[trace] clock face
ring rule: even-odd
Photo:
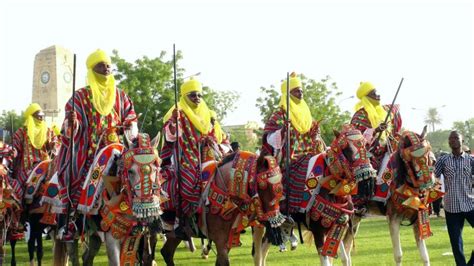
[[[72,76],[70,72],[66,72],[63,74],[63,78],[66,83],[70,83],[72,80]]]
[[[48,83],[50,79],[50,75],[49,72],[45,71],[43,73],[42,71],[41,77],[41,81],[43,84],[47,84]]]

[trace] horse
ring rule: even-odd
[[[306,170],[305,188],[300,205],[288,210],[291,219],[298,225],[299,230],[303,224],[311,233],[322,265],[331,265],[330,257],[334,257],[338,254],[344,255],[342,240],[346,232],[350,227],[350,218],[353,214],[353,208],[350,196],[356,193],[358,183],[375,176],[375,172],[370,163],[369,156],[365,147],[365,140],[361,132],[350,125],[343,125],[341,132],[334,130],[335,138],[329,148],[325,151],[312,157]],[[255,228],[253,238],[255,249],[261,249],[262,256],[259,261],[255,261],[255,265],[265,265],[268,252],[268,243],[262,241],[263,229]],[[346,257],[343,262],[349,265]],[[285,194],[287,197],[289,192],[285,190]],[[288,208],[292,205],[283,207]]]
[[[401,222],[408,221],[408,225],[413,225],[414,235],[419,252],[424,265],[430,265],[429,255],[426,246],[425,241],[431,234],[429,219],[430,203],[440,198],[443,194],[435,181],[433,173],[434,167],[434,158],[429,142],[425,140],[426,132],[426,126],[420,135],[408,130],[402,133],[398,149],[390,155],[387,167],[381,170],[375,191],[375,195],[372,199],[378,199],[376,201],[366,197],[360,197],[355,201],[355,205],[361,215],[355,215],[352,220],[354,230],[347,234],[344,240],[345,250],[350,254],[363,214],[368,212],[377,215],[386,215],[389,227],[396,265],[401,265],[402,253],[399,234]]]
[[[9,238],[12,246],[12,255],[11,264],[16,265],[14,246],[16,242],[15,230],[9,230],[12,229],[18,229],[19,223],[19,218],[21,210],[21,201],[13,189],[11,184],[12,180],[10,175],[11,171],[9,167],[12,163],[12,157],[13,151],[10,146],[0,141],[0,265],[3,265],[3,261],[6,253],[4,246],[6,239]]]
[[[203,165],[202,175],[207,181],[203,186],[203,191],[201,197],[201,213],[199,214],[200,232],[215,244],[217,253],[216,265],[230,265],[228,254],[235,241],[233,237],[238,235],[244,226],[257,221],[267,228],[267,235],[273,244],[277,245],[281,243],[281,235],[278,229],[285,219],[279,210],[279,202],[282,195],[281,174],[279,167],[274,157],[270,156],[258,156],[254,153],[238,151],[227,156],[219,162],[212,160]],[[182,240],[177,238],[172,229],[167,235],[167,240],[160,251],[167,265],[175,265],[173,259],[177,247]],[[176,214],[173,210],[165,211],[164,222],[173,227]],[[176,188],[175,178],[164,182],[170,182],[167,186]],[[169,206],[177,205],[177,200],[173,197]]]
[[[96,156],[83,187],[78,210],[85,214],[84,218],[89,217],[88,229],[96,226],[98,231],[103,231],[110,265],[152,265],[154,258],[154,252],[157,239],[157,233],[161,231],[160,187],[160,175],[159,171],[160,161],[156,151],[159,140],[159,134],[151,142],[148,134],[139,134],[135,140],[131,141],[127,139],[125,145],[115,142],[104,147]],[[92,265],[95,256],[100,248],[101,240],[97,234],[90,234],[88,249],[83,255],[83,265]]]

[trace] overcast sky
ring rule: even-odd
[[[156,58],[163,49],[171,56],[173,42],[184,55],[181,66],[186,69],[186,74],[201,72],[200,81],[216,90],[236,90],[242,94],[237,110],[223,120],[224,124],[241,124],[251,120],[259,120],[259,113],[255,105],[260,86],[278,85],[288,71],[296,71],[316,80],[330,75],[344,93],[338,100],[342,108],[352,112],[357,99],[344,99],[354,95],[360,81],[372,81],[382,96],[382,102],[390,103],[401,77],[405,78],[398,100],[406,128],[421,131],[427,108],[439,107],[443,121],[441,128],[449,129],[453,122],[474,117],[473,68],[473,1],[419,1],[254,1],[110,1],[47,1],[1,0],[0,5],[0,110],[24,110],[31,101],[34,56],[41,50],[55,44],[68,48],[78,55],[78,87],[83,86],[85,78],[85,58],[98,47],[110,53],[114,48],[127,60],[132,61],[144,55]]]

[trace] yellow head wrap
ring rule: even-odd
[[[211,131],[211,126],[210,117],[211,119],[210,110],[202,98],[201,102],[196,106],[191,105],[186,95],[192,92],[202,92],[202,86],[200,82],[191,78],[191,79],[182,84],[180,89],[181,93],[180,99],[178,103],[178,108],[184,112],[187,117],[191,122],[197,129],[197,130],[203,134],[207,134]],[[175,107],[174,105],[166,114],[164,117],[165,124],[170,118]]]
[[[356,94],[360,101],[356,104],[355,109],[356,111],[362,108],[367,112],[369,120],[373,129],[377,128],[384,120],[387,114],[384,108],[380,104],[380,103],[366,96],[372,91],[376,88],[369,82],[361,82]],[[386,139],[386,133],[384,132],[381,137],[382,140]]]
[[[215,111],[214,110],[210,110],[211,119],[212,118],[214,118],[214,124],[213,129],[214,127],[214,133],[218,144],[222,143],[222,141],[224,138],[224,133],[220,124],[217,119],[217,115]]]
[[[42,110],[39,104],[33,103],[29,105],[24,114],[25,122],[24,124],[27,130],[27,135],[34,148],[41,149],[45,143],[47,139],[47,126],[45,121],[40,121],[33,117],[33,114],[37,112]]]
[[[91,89],[92,93],[92,103],[96,110],[102,115],[108,115],[112,110],[115,103],[116,94],[115,87],[115,80],[112,74],[105,76],[97,73],[92,70],[99,63],[104,62],[111,65],[111,60],[109,56],[102,50],[99,49],[88,56],[86,64],[88,70],[87,77],[88,83]]]
[[[293,126],[298,132],[302,134],[306,133],[310,130],[312,123],[312,118],[311,113],[304,99],[301,99],[298,103],[290,96],[290,119]],[[291,90],[298,87],[302,88],[302,84],[300,78],[297,77],[296,73],[293,72],[290,76],[289,83],[289,90]],[[286,111],[287,109],[286,103],[287,91],[287,82],[286,80],[282,83],[281,88],[282,96],[281,96],[279,105]]]

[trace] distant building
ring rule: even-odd
[[[64,108],[67,101],[72,96],[73,72],[73,53],[65,48],[55,45],[40,51],[35,57],[33,79],[32,102],[36,102],[43,108],[46,117],[45,120],[49,126],[54,122],[61,125],[65,116]]]

